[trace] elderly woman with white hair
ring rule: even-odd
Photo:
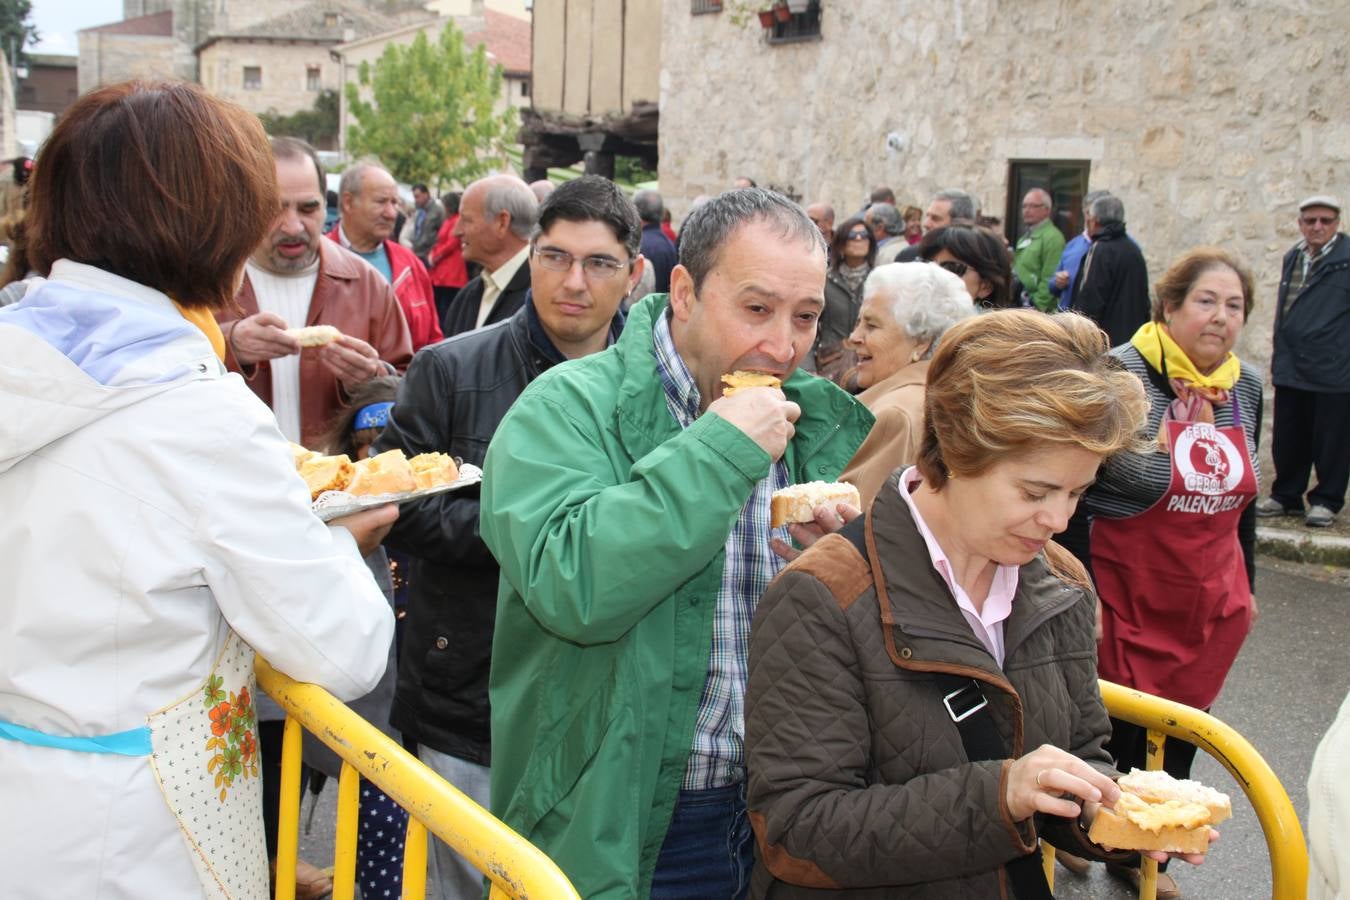
[[[858,489],[865,509],[894,471],[916,461],[923,432],[924,388],[930,359],[942,334],[951,326],[977,312],[963,280],[948,270],[921,262],[880,265],[867,278],[857,323],[846,343],[857,355],[856,375],[858,386],[864,390],[858,397],[876,417],[876,423],[839,480],[854,484]]]

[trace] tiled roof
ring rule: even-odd
[[[81,33],[120,34],[127,35],[160,36],[168,37],[173,35],[173,10],[164,11],[80,30]]]
[[[486,49],[507,72],[531,72],[531,26],[529,22],[491,9],[484,9],[485,28],[464,35],[466,44],[471,49],[486,43]]]

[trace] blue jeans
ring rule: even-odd
[[[651,892],[651,900],[739,900],[747,895],[753,860],[753,838],[747,815],[744,783],[726,787],[700,791],[681,791],[655,867]]]

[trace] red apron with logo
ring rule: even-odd
[[[1172,468],[1169,488],[1152,507],[1126,519],[1094,518],[1091,530],[1092,566],[1103,608],[1103,638],[1099,650],[1099,675],[1105,679],[1204,710],[1213,704],[1250,628],[1251,591],[1236,527],[1242,512],[1258,490],[1235,397],[1233,428],[1204,423],[1165,421]]]

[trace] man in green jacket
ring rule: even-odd
[[[486,456],[480,531],[502,568],[490,682],[492,713],[492,799],[495,813],[554,858],[586,898],[742,897],[747,886],[752,848],[744,801],[743,705],[750,617],[763,589],[782,564],[769,547],[785,531],[769,527],[769,494],[791,483],[835,478],[861,443],[873,419],[863,406],[829,383],[795,370],[812,346],[823,299],[826,258],[821,234],[798,206],[772,192],[753,188],[728,192],[703,205],[687,221],[669,295],[651,295],[633,309],[620,342],[605,352],[553,368],[531,384],[502,422]],[[723,396],[721,376],[740,369],[779,376],[783,388],[758,387]]]
[[[1050,290],[1065,244],[1064,236],[1051,219],[1052,201],[1048,192],[1040,188],[1032,188],[1024,197],[1021,208],[1023,220],[1028,230],[1016,244],[1013,269],[1022,286],[1024,299],[1043,312],[1054,312],[1057,307],[1057,299],[1051,295]]]

